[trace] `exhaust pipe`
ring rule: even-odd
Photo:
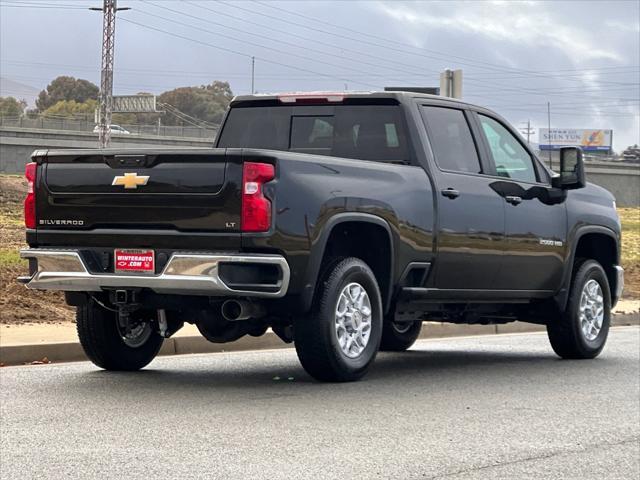
[[[222,305],[221,312],[224,319],[228,321],[237,321],[253,319],[257,319],[263,317],[266,313],[264,306],[261,304],[245,300],[239,300],[226,300]]]

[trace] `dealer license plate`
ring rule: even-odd
[[[115,273],[132,273],[155,274],[155,256],[153,250],[129,249],[116,249],[114,252],[114,269]]]

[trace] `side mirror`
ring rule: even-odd
[[[560,149],[560,175],[553,179],[553,186],[559,188],[567,190],[572,189],[578,189],[586,186],[586,182],[583,157],[583,153],[581,149],[576,147],[564,147]]]

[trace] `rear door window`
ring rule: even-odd
[[[428,106],[422,106],[422,113],[428,128],[429,137],[436,162],[440,169],[453,172],[476,173],[482,173],[480,161],[470,128],[463,111],[451,108]]]
[[[306,106],[278,106],[240,107],[232,108],[225,123],[218,142],[218,147],[257,148],[293,151],[366,160],[396,162],[409,162],[409,150],[404,120],[399,105],[341,105],[329,106],[323,105],[317,107],[318,114],[314,114],[314,107]]]

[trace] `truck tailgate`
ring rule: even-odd
[[[50,232],[56,238],[55,233],[84,233],[82,243],[87,246],[100,246],[111,242],[105,238],[124,233],[125,237],[138,236],[137,244],[148,244],[152,241],[139,232],[147,231],[150,236],[170,236],[185,232],[193,232],[194,236],[205,234],[219,234],[226,238],[218,248],[240,247],[240,230],[242,166],[241,155],[229,156],[224,149],[166,150],[85,150],[49,151],[41,161],[36,187],[37,243]]]

